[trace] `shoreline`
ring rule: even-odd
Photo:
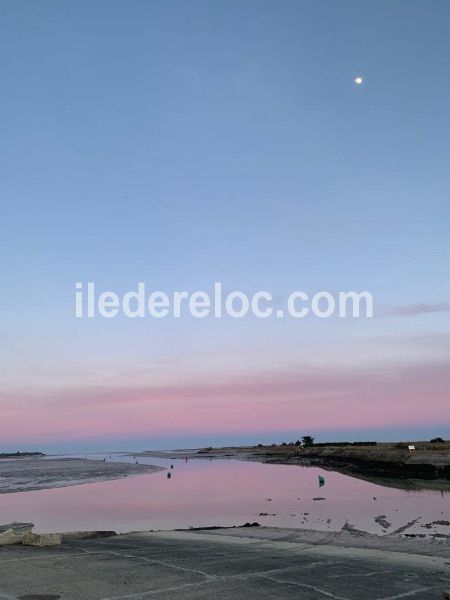
[[[75,540],[87,540],[102,539],[114,537],[120,539],[138,535],[170,535],[185,534],[200,535],[205,534],[223,537],[230,537],[249,538],[263,540],[295,542],[316,545],[332,545],[338,547],[348,547],[366,550],[378,550],[407,553],[430,556],[446,551],[450,559],[450,547],[448,543],[450,535],[422,534],[405,535],[404,531],[408,525],[404,527],[386,534],[378,534],[358,529],[348,524],[337,531],[327,531],[304,528],[268,526],[249,522],[241,525],[225,526],[211,526],[167,529],[133,530],[119,533],[113,530],[76,530],[37,534],[43,536],[60,536],[62,544]],[[32,532],[34,528],[34,523],[13,522],[8,524],[0,524],[0,548],[11,545],[20,545],[21,541],[2,543],[2,537],[10,530],[18,537],[22,534]]]
[[[299,448],[293,445],[269,446],[245,446],[169,451],[147,451],[135,454],[136,456],[180,459],[185,456],[189,459],[229,459],[259,462],[270,464],[294,465],[318,467],[368,481],[388,487],[416,490],[450,490],[450,443],[440,444],[432,444],[424,442],[415,442],[416,450],[411,454],[407,448],[407,444],[395,443],[382,443],[375,445],[360,445],[356,446],[328,445]]]
[[[117,462],[105,462],[100,460],[71,458],[45,459],[40,457],[36,458],[20,457],[22,458],[1,459],[0,494],[6,494],[58,488],[118,479],[136,475],[142,475],[162,471],[166,468],[152,465],[140,465]]]

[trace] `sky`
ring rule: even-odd
[[[0,227],[0,450],[136,449],[286,441],[310,434],[321,440],[365,439],[388,440],[450,436],[450,294],[449,111],[450,13],[447,0],[286,0],[130,1],[4,0],[0,6]],[[183,319],[75,319],[75,282],[95,282],[96,290],[124,293],[143,281],[149,290],[210,290],[217,280],[228,290],[269,290],[282,304],[291,291],[369,290],[374,296],[375,316],[371,319]]]

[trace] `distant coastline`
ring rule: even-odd
[[[231,459],[255,461],[273,464],[316,466],[329,470],[335,470],[348,475],[393,487],[409,489],[450,489],[450,441],[437,442],[420,441],[416,442],[379,443],[369,442],[327,444],[316,444],[306,447],[294,444],[243,446],[214,448],[210,447],[197,450],[149,451],[137,455],[179,458],[184,455],[198,459]],[[413,446],[415,450],[410,450],[408,446]]]
[[[24,457],[28,457],[45,456],[45,454],[41,452],[24,452],[16,451],[18,452],[0,453],[0,459],[17,458]]]
[[[439,443],[421,442],[406,444],[405,442],[362,445],[313,445],[309,447],[298,447],[290,445],[211,449],[201,449],[198,455],[220,458],[230,455],[240,458],[278,464],[298,464],[319,466],[326,469],[336,470],[354,476],[366,476],[373,479],[380,478],[390,478],[400,480],[412,479],[417,480],[450,482],[450,442]],[[414,450],[407,449],[409,445],[414,446]]]

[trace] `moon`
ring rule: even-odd
[[[361,85],[363,82],[363,78],[359,76],[354,79],[354,83],[357,85]]]

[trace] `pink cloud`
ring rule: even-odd
[[[294,428],[326,429],[425,424],[438,421],[450,423],[448,392],[450,388],[450,364],[439,363],[370,370],[316,370],[254,374],[244,377],[163,386],[83,387],[52,391],[45,394],[28,392],[14,398],[10,393],[2,403],[2,439],[7,440],[48,437],[55,439],[84,437],[88,436],[173,435],[177,432],[214,433],[261,431],[281,431]]]

